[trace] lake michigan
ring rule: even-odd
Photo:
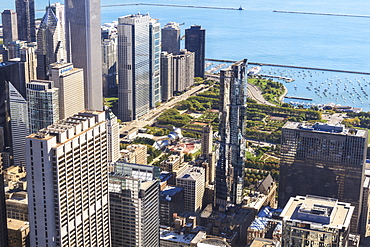
[[[107,7],[102,7],[102,23],[114,21],[121,16],[134,13],[150,13],[151,17],[159,19],[162,26],[170,21],[185,23],[182,27],[182,32],[191,25],[197,24],[206,29],[206,58],[237,60],[246,58],[251,62],[266,63],[365,72],[370,72],[370,12],[370,2],[365,0],[352,1],[340,0],[331,0],[321,1],[317,0],[307,1],[300,0],[278,1],[267,0],[263,1],[207,0],[200,1],[190,0],[182,0],[155,1],[141,0],[140,3],[151,3],[206,6],[229,7],[237,8],[241,5],[245,10],[230,10],[145,6],[144,5]],[[288,95],[314,99],[309,103],[323,104],[331,102],[338,104],[359,107],[366,111],[370,111],[369,99],[370,89],[370,76],[363,74],[354,74],[271,67],[264,67],[262,72],[278,75],[291,76],[295,81],[285,84],[289,91]],[[273,12],[273,10],[356,15],[364,15],[364,17],[350,17],[326,15],[318,15],[283,13]],[[139,3],[134,1],[102,0],[102,5]],[[8,8],[14,9],[14,1],[0,1],[0,10]],[[35,0],[36,9],[43,9],[48,1]],[[38,11],[35,16],[41,17],[44,12]]]

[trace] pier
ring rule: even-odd
[[[285,96],[284,98],[294,99],[305,100],[309,101],[313,101],[313,99],[311,98],[298,97],[292,96]]]
[[[165,4],[139,3],[134,3],[132,4],[119,4],[105,5],[101,5],[101,7],[108,7],[127,6],[139,5],[154,6],[169,7],[173,7],[192,8],[196,8],[209,9],[228,10],[245,10],[241,7],[236,8],[228,7],[221,7],[207,6],[203,6],[185,5]]]
[[[326,13],[309,12],[293,11],[285,11],[275,10],[272,12],[281,13],[298,14],[316,15],[336,16],[343,17],[351,17],[366,18],[370,18],[370,15],[360,15],[348,14],[344,14]]]
[[[320,68],[310,67],[306,67],[289,65],[271,64],[266,63],[248,62],[248,64],[255,65],[264,66],[279,67],[290,68],[299,69],[314,70],[331,72],[335,72],[348,73],[357,74],[370,75],[370,72],[360,72],[343,70],[329,69]],[[206,59],[204,60],[210,61],[228,63],[234,63],[238,61],[230,60],[212,59]]]
[[[290,82],[295,81],[293,80],[295,79],[286,77],[275,75],[261,74],[257,74],[257,76],[259,76],[269,78],[275,78],[286,81],[286,82]]]

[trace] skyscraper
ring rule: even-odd
[[[18,33],[18,39],[24,41],[31,42],[35,42],[36,40],[35,16],[35,9],[34,0],[15,0],[16,11],[17,15]]]
[[[164,51],[164,52],[161,53],[161,90],[162,101],[167,101],[173,97],[173,55]]]
[[[117,122],[117,118],[111,110],[107,111],[106,112],[107,132],[107,147],[108,153],[107,160],[109,163],[114,162],[116,162],[120,157],[119,136],[119,123]]]
[[[115,172],[109,176],[109,184],[110,206],[112,247],[131,246],[159,246],[159,184],[158,180],[160,171],[158,167],[118,162],[115,165]]]
[[[70,117],[46,128],[37,133],[29,135],[26,139],[27,168],[29,218],[30,226],[30,246],[110,246],[109,226],[108,189],[107,145],[106,134],[105,112],[95,111],[84,111]]]
[[[102,75],[101,47],[100,14],[100,0],[65,0],[65,23],[67,46],[67,52],[68,62],[72,63],[75,67],[83,69],[84,77],[85,109],[94,110],[103,110]]]
[[[58,89],[53,86],[55,82],[49,81],[38,80],[34,80],[27,84],[27,94],[29,115],[30,133],[35,133],[41,129],[46,127],[55,123],[59,120],[59,104]]]
[[[9,81],[9,96],[10,114],[10,118],[12,142],[12,146],[14,162],[14,165],[24,167],[26,159],[24,149],[25,151],[25,137],[29,135],[29,125],[28,110],[28,106],[27,102],[13,85]]]
[[[202,29],[201,26],[197,25],[192,25],[189,29],[185,29],[185,47],[188,51],[195,52],[195,67],[194,76],[204,78],[205,62],[205,29]]]
[[[15,11],[7,9],[9,10],[4,10],[2,13],[3,36],[3,42],[6,46],[9,42],[18,40],[18,34],[17,19],[17,15]]]
[[[118,94],[119,99],[118,104],[118,118],[124,121],[131,121],[149,112],[150,104],[150,69],[151,63],[149,53],[150,55],[150,43],[149,26],[152,19],[147,15],[136,14],[120,17],[118,21],[118,77],[119,81]]]
[[[287,122],[282,129],[279,194],[279,206],[283,207],[291,196],[313,194],[315,195],[336,198],[341,201],[351,203],[355,208],[351,224],[351,231],[356,232],[359,219],[359,212],[361,212],[363,184],[368,135],[366,130],[351,129],[343,126],[345,125],[335,125],[319,123],[311,124],[291,122]]]
[[[59,89],[59,118],[63,119],[73,115],[85,109],[84,106],[84,95],[83,70],[78,68],[74,68],[72,63],[55,63],[50,65],[51,69],[51,79],[54,83],[54,86]]]
[[[247,83],[246,81],[247,63],[246,59],[234,63],[229,69],[221,70],[220,79],[220,97],[219,108],[220,114],[219,137],[219,159],[216,168],[215,204],[225,206],[227,203],[238,204],[242,203],[242,198],[244,171],[245,147],[245,131],[246,109]]]
[[[183,92],[188,89],[193,85],[194,81],[194,64],[195,56],[194,52],[187,51],[186,49],[181,49],[179,55],[173,56],[173,91],[176,92]]]
[[[50,64],[62,61],[66,59],[65,42],[65,38],[61,23],[56,16],[52,8],[47,8],[46,12],[44,16],[41,21],[37,34],[37,78],[43,80],[48,80],[51,72]]]
[[[150,93],[149,97],[150,101],[150,108],[155,108],[157,104],[161,102],[161,91],[160,74],[160,70],[161,38],[161,33],[160,24],[157,19],[151,18],[149,24],[149,62],[150,60],[149,69],[149,83]]]
[[[161,31],[162,37],[162,51],[164,51],[168,53],[172,53],[174,55],[178,55],[180,51],[180,32],[179,24],[174,22],[168,22]]]

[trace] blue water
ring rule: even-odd
[[[154,3],[230,7],[237,7],[241,5],[246,9],[242,11],[146,6],[131,6],[102,8],[102,23],[116,20],[120,16],[138,12],[145,13],[149,12],[153,18],[158,18],[162,25],[170,21],[185,23],[184,28],[197,23],[207,30],[206,57],[211,58],[236,60],[247,58],[252,62],[270,63],[366,72],[370,72],[370,28],[370,18],[362,18],[274,13],[273,10],[279,10],[313,12],[346,14],[369,15],[370,1],[360,0],[353,2],[344,0],[308,1],[299,0],[279,1],[266,0],[262,1],[210,0],[197,1],[193,0],[176,0],[156,1],[142,0],[139,2]],[[320,82],[315,88],[329,79],[342,78],[343,85],[346,77],[356,85],[350,86],[349,90],[343,91],[344,85],[337,90],[337,83],[329,88],[335,94],[332,98],[324,96],[323,91],[317,92],[307,90],[308,80],[296,76],[296,81],[286,84],[290,95],[312,98],[315,103],[327,103],[331,102],[346,105],[361,107],[366,111],[370,111],[370,102],[362,92],[355,78],[360,79],[362,75],[349,75],[324,72],[324,74],[313,73],[312,82]],[[136,1],[102,0],[102,4],[138,3]],[[14,8],[14,2],[0,1],[0,9]],[[36,0],[36,9],[43,9],[47,1]],[[354,87],[360,96],[356,94],[356,99],[350,98],[349,91]],[[289,73],[281,67],[279,72],[274,68],[277,73]],[[369,87],[362,85],[364,92],[370,92]],[[370,81],[370,76],[365,76],[364,82]],[[37,12],[38,17],[42,16],[44,12]],[[345,96],[335,97],[337,92]],[[343,98],[347,98],[346,103]],[[361,98],[362,102],[357,97]]]

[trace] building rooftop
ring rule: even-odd
[[[160,239],[174,242],[188,244],[189,246],[192,239],[197,235],[193,234],[183,234],[181,231],[180,234],[173,231],[171,231],[167,229],[160,228]]]
[[[255,238],[249,247],[279,247],[280,245],[280,244],[273,241],[274,240],[259,238]]]
[[[283,127],[283,128],[292,129],[296,129],[315,132],[320,133],[326,133],[351,136],[366,137],[368,133],[364,130],[349,128],[346,127],[342,124],[334,124],[320,123],[318,122],[314,124],[297,122],[287,122]]]
[[[177,176],[176,180],[177,179],[180,179],[185,180],[183,179],[190,180],[196,180],[201,176],[202,176],[204,172],[204,168],[198,167],[189,166],[181,175]]]
[[[163,196],[167,198],[167,197],[171,197],[175,195],[185,189],[181,187],[167,186],[165,189],[160,192],[160,196]]]
[[[7,225],[8,229],[14,230],[18,230],[22,231],[24,229],[29,228],[29,224],[28,222],[15,219],[8,218],[7,221]]]
[[[337,199],[307,195],[308,196],[301,196],[291,197],[280,216],[282,217],[284,221],[292,221],[309,223],[311,224],[324,226],[330,228],[335,228],[340,229],[344,227],[346,228],[349,227],[350,222],[354,209],[355,208],[348,203],[338,202]]]

